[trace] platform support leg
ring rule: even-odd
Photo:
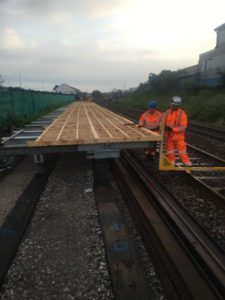
[[[36,168],[36,173],[41,174],[43,174],[45,171],[45,166],[46,156],[45,158],[44,154],[40,153],[35,153],[34,156],[34,160]]]
[[[37,163],[44,163],[45,159],[44,158],[44,154],[40,153],[35,153],[34,156],[34,162]]]

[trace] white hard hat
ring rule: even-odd
[[[173,96],[170,101],[170,104],[174,106],[180,106],[182,104],[182,100],[181,97],[175,96]]]

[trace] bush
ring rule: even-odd
[[[120,105],[132,107],[137,108],[147,108],[147,104],[151,99],[155,99],[158,103],[159,110],[164,111],[169,108],[169,99],[174,95],[178,95],[182,97],[183,101],[183,107],[187,113],[190,119],[207,122],[209,123],[211,122],[219,124],[225,124],[225,89],[202,89],[194,93],[182,92],[174,90],[170,93],[164,93],[163,95],[146,92],[137,91],[132,94],[120,99],[119,102]]]

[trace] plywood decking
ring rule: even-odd
[[[94,103],[82,101],[83,102],[77,102],[73,104],[49,126],[46,129],[35,141],[28,144],[31,146],[51,146],[86,144],[106,143],[123,142],[148,141],[159,141],[161,137],[157,134],[144,128],[138,128],[131,121],[112,112]]]

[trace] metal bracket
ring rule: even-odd
[[[45,159],[44,158],[44,154],[40,153],[35,153],[34,156],[34,162],[37,163],[44,163]]]
[[[86,157],[89,159],[97,159],[114,158],[119,158],[120,156],[120,150],[118,149],[114,149],[116,150],[106,150],[90,152],[86,152]]]

